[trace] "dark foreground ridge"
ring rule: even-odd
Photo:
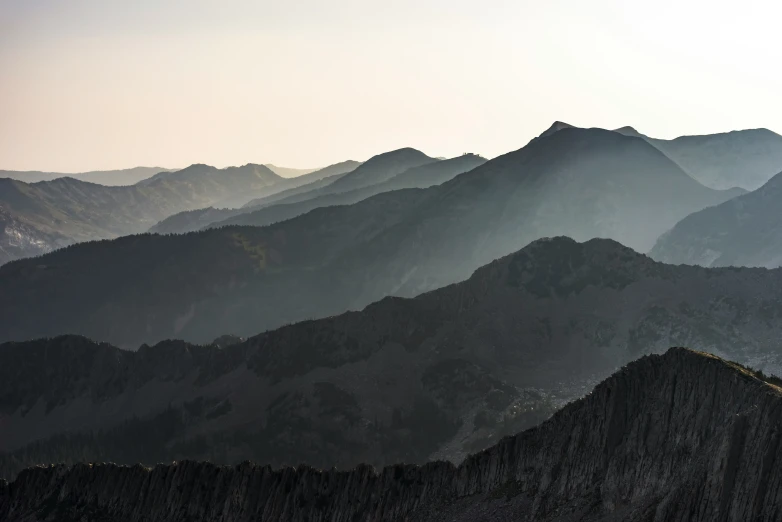
[[[0,482],[0,520],[5,521],[260,521],[481,521],[488,522],[507,521],[770,521],[782,518],[782,468],[779,461],[782,418],[782,391],[739,366],[710,355],[674,347],[663,355],[650,355],[633,362],[596,387],[590,395],[566,406],[542,425],[513,436],[455,466],[439,461],[421,466],[395,465],[378,472],[366,465],[347,471],[322,471],[304,467],[276,470],[247,463],[229,468],[187,461],[153,468],[116,466],[112,464],[41,467],[24,470],[13,483]]]

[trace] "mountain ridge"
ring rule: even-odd
[[[117,186],[132,185],[140,181],[160,172],[178,170],[159,167],[145,167],[141,166],[132,168],[101,171],[89,171],[76,173],[0,170],[0,178],[9,178],[28,183],[43,181],[50,181],[58,178],[67,177],[108,186]]]
[[[6,257],[0,259],[0,264],[12,260],[16,256],[29,257],[74,243],[98,239],[108,239],[130,234],[144,232],[162,219],[183,210],[201,208],[211,203],[218,205],[238,206],[258,195],[269,193],[308,182],[317,177],[317,173],[289,179],[279,177],[265,166],[253,164],[222,169],[203,164],[194,164],[178,171],[161,172],[130,186],[105,186],[68,177],[34,183],[28,183],[0,177],[0,207],[9,217],[0,232],[0,253],[7,252]]]
[[[540,237],[567,235],[581,241],[596,237],[610,237],[644,252],[653,245],[658,236],[692,211],[724,201],[734,195],[702,187],[646,141],[600,130],[565,129],[430,188],[387,191],[350,205],[318,208],[289,220],[262,227],[222,227],[179,236],[142,235],[74,247],[25,263],[13,263],[0,268],[0,308],[11,320],[0,328],[0,341],[77,332],[124,346],[174,337],[204,342],[228,331],[243,336],[290,322],[360,308],[387,295],[412,296],[465,279],[478,267],[517,250]],[[42,292],[51,298],[42,299],[44,310],[59,304],[46,322],[32,325],[25,305]],[[76,306],[70,300],[77,294],[82,297]],[[133,287],[115,281],[134,281]]]
[[[782,172],[756,190],[686,216],[658,239],[650,253],[656,260],[676,264],[695,264],[703,266],[751,266],[773,268],[782,266],[782,251],[778,246],[782,237],[782,214],[775,203],[782,194]]]
[[[228,468],[189,461],[151,468],[85,464],[28,469],[12,483],[0,482],[0,520],[95,520],[109,518],[170,521],[191,520],[243,521],[260,518],[284,521],[329,520],[349,522],[358,519],[448,522],[530,520],[557,522],[588,522],[668,520],[771,520],[780,514],[776,501],[782,477],[779,466],[765,465],[780,441],[774,426],[782,422],[782,396],[779,388],[759,380],[740,367],[709,355],[674,347],[662,355],[644,356],[602,382],[589,395],[570,404],[539,426],[504,439],[492,447],[471,456],[458,467],[446,462],[432,462],[421,466],[395,465],[378,472],[366,465],[347,471],[322,471],[305,466],[276,470],[247,463]]]
[[[351,204],[384,192],[412,188],[427,188],[448,181],[456,176],[479,166],[487,161],[472,153],[452,158],[423,164],[403,171],[383,181],[367,186],[342,192],[330,193],[294,203],[285,203],[284,201],[209,224],[208,227],[216,227],[236,225],[263,226],[294,218],[320,207]]]
[[[225,464],[248,459],[275,464],[351,467],[361,461],[379,465],[400,461],[415,463],[443,457],[457,462],[508,433],[537,423],[555,407],[586,393],[592,385],[632,359],[677,345],[687,345],[739,361],[768,373],[782,373],[782,359],[777,349],[782,313],[782,270],[707,268],[663,265],[614,241],[595,239],[581,244],[567,238],[544,239],[475,271],[470,279],[411,298],[387,297],[360,310],[298,323],[248,337],[200,346],[172,339],[131,352],[73,335],[0,345],[0,422],[5,427],[0,442],[0,475],[11,476],[31,463],[98,459],[125,463],[204,458]]]

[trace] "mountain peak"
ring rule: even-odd
[[[550,127],[538,136],[538,138],[541,138],[549,136],[559,131],[564,129],[575,128],[575,126],[569,124],[561,121],[555,121]]]
[[[564,297],[580,291],[590,285],[621,289],[635,281],[647,276],[665,277],[666,267],[612,239],[596,238],[580,243],[566,236],[558,236],[535,240],[520,250],[499,259],[475,271],[472,278],[513,287],[522,287],[539,297],[559,296]]]
[[[439,161],[414,148],[405,147],[373,156],[354,170],[346,174],[327,187],[329,192],[342,192],[386,181],[394,176],[412,168]]]
[[[613,131],[626,136],[639,137],[643,137],[643,135],[639,132],[632,126],[623,126]]]

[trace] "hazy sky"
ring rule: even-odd
[[[0,0],[0,169],[75,171],[148,165],[174,167],[200,162],[221,166],[254,162],[297,167],[316,167],[347,159],[363,160],[376,153],[409,145],[434,156],[452,156],[468,151],[491,157],[520,147],[557,119],[577,125],[613,128],[629,124],[650,135],[664,137],[758,127],[782,131],[782,48],[777,39],[781,10],[774,2],[588,0],[481,1],[451,0]]]

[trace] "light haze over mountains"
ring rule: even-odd
[[[138,0],[133,2],[5,0],[0,9],[0,170],[0,242],[0,522],[776,522],[782,519],[782,140],[777,5],[751,0],[738,7],[704,0],[492,2],[422,0],[374,1]]]

